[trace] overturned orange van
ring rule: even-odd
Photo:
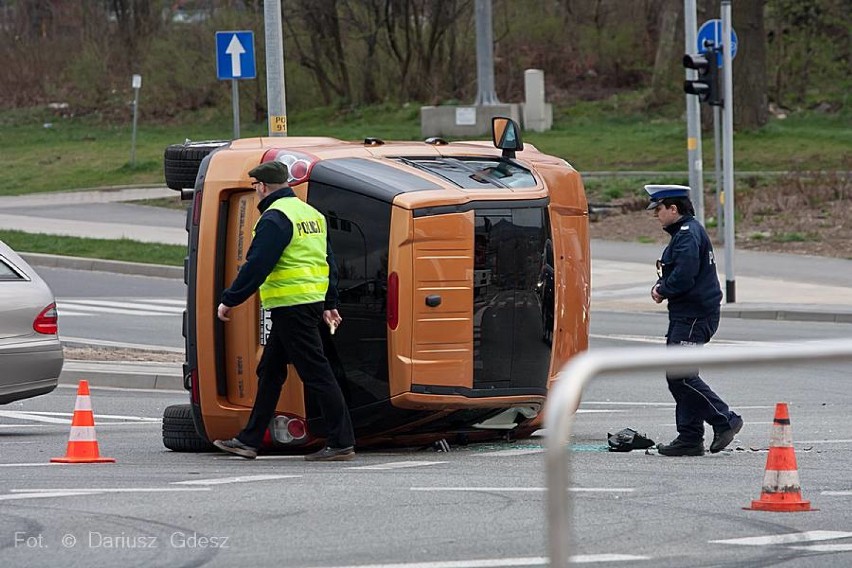
[[[358,143],[318,137],[252,138],[194,148],[188,146],[167,150],[166,176],[170,186],[183,189],[183,196],[193,201],[187,220],[189,243],[185,272],[188,293],[184,324],[186,343],[185,381],[190,404],[167,407],[163,425],[164,445],[179,452],[208,449],[211,440],[233,437],[246,423],[256,394],[256,367],[270,325],[256,296],[235,309],[227,326],[215,317],[220,297],[243,263],[259,213],[247,172],[263,161],[278,160],[288,164],[293,191],[324,214],[339,271],[340,312],[344,320],[334,336],[322,329],[325,350],[349,404],[358,446],[427,444],[443,439],[450,443],[527,436],[538,427],[545,398],[557,372],[571,356],[588,348],[590,269],[587,203],[580,174],[564,160],[523,145],[518,126],[509,119],[495,117],[493,141],[448,142],[434,137],[423,142],[386,142],[372,137]],[[265,441],[266,449],[300,450],[321,444],[325,431],[318,407],[291,367]]]

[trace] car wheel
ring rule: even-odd
[[[198,452],[211,451],[216,448],[207,440],[201,437],[196,431],[191,412],[191,406],[186,404],[168,406],[164,411],[162,433],[164,446],[171,450],[179,452]]]
[[[231,143],[227,141],[215,141],[193,142],[188,141],[184,143],[168,145],[164,153],[164,174],[167,186],[172,189],[177,190],[194,187],[197,174],[202,160],[212,152]]]

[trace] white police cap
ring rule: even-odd
[[[659,206],[661,200],[668,198],[690,198],[690,189],[688,186],[676,185],[645,185],[644,189],[650,195],[651,202],[646,209],[652,210]]]

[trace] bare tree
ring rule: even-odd
[[[651,84],[651,91],[650,100],[654,105],[671,99],[673,69],[675,60],[682,76],[682,68],[679,63],[682,52],[676,40],[681,37],[678,31],[683,20],[683,10],[680,2],[663,2],[661,8],[659,19],[659,34]]]
[[[732,3],[732,17],[738,36],[737,56],[733,64],[734,106],[734,119],[736,128],[752,129],[762,126],[767,122],[768,116],[766,58],[766,35],[764,27],[764,16],[765,0],[738,0]]]

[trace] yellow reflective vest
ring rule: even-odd
[[[329,285],[329,267],[327,261],[327,231],[325,217],[314,208],[296,197],[286,197],[275,200],[268,208],[280,211],[293,223],[293,237],[272,270],[259,289],[262,305],[264,309],[313,303],[323,301]]]

